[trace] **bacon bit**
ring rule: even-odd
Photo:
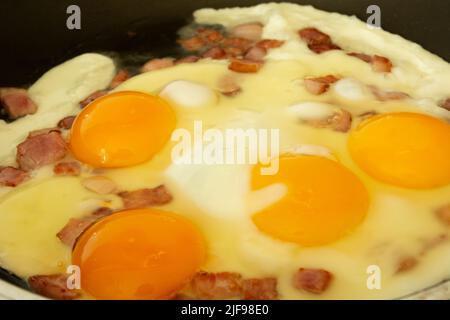
[[[53,274],[51,275],[38,275],[32,276],[28,279],[28,283],[32,290],[37,293],[44,296],[52,299],[63,300],[70,300],[78,298],[81,294],[79,290],[72,290],[67,288],[67,282],[69,275],[67,274]]]
[[[118,72],[112,80],[109,87],[111,88],[109,89],[113,89],[115,88],[122,83],[130,78],[130,75],[128,71],[124,69],[122,69],[118,71]]]
[[[261,67],[263,63],[262,62],[245,60],[243,59],[233,59],[230,63],[228,67],[228,69],[236,72],[243,73],[254,73],[258,71]]]
[[[359,59],[367,63],[372,63],[372,56],[362,53],[350,52],[352,53],[347,53],[348,56],[351,56]]]
[[[442,101],[439,105],[440,107],[445,109],[449,111],[450,111],[450,98],[446,98],[448,99]]]
[[[256,41],[260,39],[262,34],[263,29],[263,25],[262,24],[258,22],[253,22],[255,23],[249,23],[241,24],[236,26],[231,29],[230,34],[234,36],[235,37],[242,38],[254,41]]]
[[[293,278],[293,285],[296,289],[305,291],[316,294],[320,294],[324,292],[328,287],[334,276],[329,272],[323,269],[318,269],[300,268],[295,274]]]
[[[234,77],[228,75],[224,75],[226,76],[221,77],[218,82],[218,89],[223,95],[231,97],[236,95],[241,92],[241,88],[236,82]]]
[[[81,169],[80,163],[73,161],[69,162],[62,162],[55,165],[53,170],[55,175],[64,176],[76,176],[80,175]]]
[[[251,41],[247,39],[235,37],[231,37],[229,38],[225,38],[222,43],[223,47],[226,48],[232,48],[230,47],[238,48],[244,51],[245,51],[252,45],[252,41]]]
[[[90,226],[94,223],[100,219],[109,215],[113,213],[112,209],[105,207],[100,207],[94,211],[91,215],[79,218],[71,218],[65,226],[58,232],[56,236],[61,240],[61,242],[72,248],[81,234]]]
[[[69,116],[60,120],[57,125],[58,127],[59,128],[69,130],[67,129],[71,129],[73,123],[76,117],[74,116]]]
[[[380,101],[397,100],[401,100],[410,98],[411,97],[407,94],[403,92],[395,91],[386,91],[382,90],[375,86],[368,86],[372,93],[376,98],[376,99]]]
[[[415,257],[409,256],[410,257],[405,257],[399,261],[398,265],[397,266],[396,273],[402,273],[410,270],[417,266],[418,262],[419,262]]]
[[[194,55],[190,55],[179,59],[175,61],[175,65],[185,63],[193,63],[197,62],[200,58],[200,57]]]
[[[5,167],[0,167],[0,185],[4,186],[15,187],[29,178],[29,174],[25,171],[9,166]]]
[[[163,205],[168,203],[172,200],[172,196],[163,184],[155,188],[146,188],[128,192],[128,191],[117,193],[122,198],[125,208],[128,209],[141,208],[156,205]]]
[[[309,27],[311,28],[306,28],[299,30],[299,34],[302,39],[307,43],[309,49],[314,52],[318,54],[331,50],[340,50],[341,48],[332,42],[330,36],[313,27]]]
[[[267,50],[280,47],[281,46],[286,42],[282,40],[270,39],[265,39],[256,43],[256,46]]]
[[[210,42],[214,43],[219,42],[224,38],[221,32],[218,31],[214,29],[208,28],[200,28],[198,29],[197,30],[197,34],[206,42],[210,43]]]
[[[34,114],[37,110],[37,106],[28,95],[27,90],[18,88],[0,88],[0,103],[3,107],[11,119],[16,119],[29,114]]]
[[[242,288],[243,286],[244,299],[249,300],[273,300],[278,297],[277,286],[277,280],[274,278],[263,278],[259,279],[247,279],[243,281]]]
[[[17,146],[17,152],[16,159],[20,168],[27,171],[41,167],[55,162],[65,157],[67,151],[66,144],[59,132],[52,131],[52,132],[37,135],[28,137],[26,140]]]
[[[145,63],[141,69],[141,72],[147,72],[157,70],[174,66],[174,59],[169,57],[165,58],[158,58],[152,59]]]
[[[267,50],[261,47],[255,46],[254,46],[247,51],[244,57],[245,60],[261,62],[264,58],[267,53]]]
[[[80,101],[80,107],[83,108],[85,107],[95,100],[107,94],[109,92],[106,90],[100,90],[91,94],[86,98],[84,100]]]
[[[190,287],[195,297],[199,299],[223,299],[238,298],[242,297],[242,278],[240,274],[228,272],[211,273],[205,272],[198,272],[191,281]]]
[[[225,50],[219,47],[213,47],[204,52],[202,56],[204,58],[218,59],[222,59],[226,58],[227,54]]]
[[[61,132],[59,128],[55,127],[53,128],[46,128],[42,129],[34,130],[30,132],[29,133],[27,137],[28,138],[29,138],[44,134],[47,134],[51,132],[55,132],[60,134]]]
[[[340,79],[332,75],[328,75],[323,77],[310,78],[306,78],[304,81],[305,87],[307,90],[309,92],[316,95],[319,95],[329,90],[330,85],[334,83]]]
[[[227,54],[227,57],[230,58],[236,58],[241,57],[244,55],[245,51],[244,49],[236,47],[228,47],[224,48],[224,49]]]
[[[179,44],[187,51],[197,51],[203,48],[206,44],[206,43],[202,38],[198,36],[194,36],[194,37],[186,39],[182,39],[178,40]]]
[[[109,194],[114,192],[118,189],[117,188],[116,184],[110,179],[106,177],[102,176],[91,176],[93,177],[89,177],[82,180],[82,185],[87,189],[96,193],[101,194]]]
[[[446,205],[445,205],[437,210],[436,209],[436,214],[437,216],[441,221],[449,226],[450,226],[450,203]]]
[[[310,120],[305,123],[313,126],[317,128],[329,128],[335,131],[340,132],[348,132],[351,127],[352,119],[352,115],[346,110],[341,108],[338,112],[335,113],[331,116],[327,118],[318,120]]]
[[[392,62],[387,58],[382,56],[374,55],[372,59],[372,69],[376,72],[391,72],[391,70],[393,66]]]

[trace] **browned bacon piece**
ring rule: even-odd
[[[256,73],[262,67],[263,63],[258,61],[253,61],[242,59],[233,59],[230,63],[228,67],[228,69],[236,72],[243,73]]]
[[[74,121],[76,117],[74,116],[67,116],[59,121],[57,125],[59,127],[57,128],[65,129],[67,130],[71,128]]]
[[[242,298],[242,278],[240,274],[228,272],[211,273],[205,272],[198,272],[191,281],[190,288],[194,296],[199,299],[221,299]]]
[[[55,175],[64,176],[76,176],[80,175],[81,171],[81,167],[79,163],[75,161],[72,161],[68,162],[61,162],[55,165],[53,170]]]
[[[178,43],[182,46],[184,50],[192,52],[197,51],[198,51],[203,48],[207,45],[205,40],[198,36],[196,36],[186,39],[182,39],[178,40]]]
[[[341,108],[331,116],[327,118],[323,119],[315,120],[307,120],[307,124],[311,125],[317,128],[329,128],[335,131],[340,132],[348,132],[351,127],[352,119],[352,115],[346,110]]]
[[[110,84],[110,89],[114,89],[115,88],[122,83],[130,78],[130,75],[128,71],[124,69],[120,69],[112,80]]]
[[[78,298],[81,294],[79,290],[72,290],[67,287],[68,274],[53,274],[51,275],[37,275],[31,276],[28,280],[29,285],[32,290],[37,293],[44,296],[52,299],[63,300],[70,300]]]
[[[29,132],[28,136],[26,137],[28,138],[44,134],[47,134],[51,132],[55,132],[60,134],[61,132],[61,130],[59,128],[55,127],[51,128],[46,128],[34,130]]]
[[[235,78],[231,76],[227,75],[226,75],[222,77],[221,77],[218,82],[218,89],[223,95],[231,97],[236,95],[241,92],[241,88],[236,82]]]
[[[306,78],[304,81],[305,87],[307,91],[315,95],[319,95],[326,92],[329,89],[330,85],[334,83],[340,79],[332,75],[328,75],[323,77],[310,78]]]
[[[236,37],[228,37],[230,38],[225,38],[222,42],[223,49],[224,48],[237,48],[245,52],[248,48],[250,48],[253,43],[253,42],[247,39]]]
[[[172,196],[164,185],[159,186],[154,188],[148,188],[140,189],[133,191],[125,191],[118,194],[122,199],[126,209],[136,208],[140,208],[157,205],[163,205],[168,203],[172,200]]]
[[[83,108],[95,100],[107,94],[109,92],[106,90],[99,90],[95,92],[94,92],[80,102],[80,107]]]
[[[273,48],[277,48],[283,45],[285,41],[273,39],[264,39],[256,43],[256,46],[268,50]]]
[[[36,135],[28,137],[26,140],[17,146],[17,152],[16,159],[21,169],[26,170],[32,170],[55,162],[64,158],[67,152],[66,144],[60,133],[55,131]]]
[[[234,27],[230,30],[230,34],[235,37],[240,38],[248,39],[249,40],[256,41],[260,39],[262,34],[263,29],[263,25],[261,23],[257,22],[252,22],[254,23],[247,23],[238,25]]]
[[[449,111],[450,111],[450,98],[448,98],[444,100],[439,103],[439,105],[440,107],[445,109]]]
[[[367,63],[371,63],[372,61],[372,56],[363,53],[351,52],[346,54],[348,55],[357,58]]]
[[[204,42],[209,43],[216,43],[221,41],[224,37],[222,33],[212,28],[200,27],[202,28],[198,28],[196,32],[198,36],[204,40]]]
[[[219,47],[212,47],[203,53],[202,56],[204,58],[218,59],[222,59],[226,58],[227,54],[225,50]]]
[[[293,280],[293,286],[298,289],[301,290],[316,294],[320,294],[324,292],[328,288],[333,277],[331,273],[325,270],[321,269],[304,268],[300,268],[295,274]]]
[[[376,99],[380,101],[399,100],[410,98],[410,97],[407,93],[396,91],[385,91],[375,86],[369,86],[369,88]]]
[[[314,52],[318,54],[328,51],[333,50],[340,50],[341,48],[332,42],[330,36],[322,32],[316,28],[311,27],[307,28],[299,29],[299,34],[302,40],[304,40],[307,44],[309,49]]]
[[[372,69],[376,72],[391,72],[391,70],[393,66],[392,62],[387,58],[382,56],[374,55],[372,59]]]
[[[436,210],[436,214],[439,219],[444,223],[449,226],[450,226],[450,203],[448,204],[443,206]]]
[[[4,186],[15,187],[29,178],[29,174],[25,171],[9,166],[5,167],[0,167],[0,186]]]
[[[245,279],[242,285],[243,289],[244,299],[249,300],[273,300],[278,298],[277,284],[277,280],[274,278],[256,278],[254,279]]]
[[[141,69],[141,72],[147,72],[161,69],[170,67],[174,65],[174,59],[169,57],[165,57],[167,58],[158,58],[152,59],[145,63]]]
[[[251,47],[245,54],[244,58],[245,60],[261,62],[264,58],[267,53],[267,50],[261,47],[255,46],[253,47]]]
[[[403,257],[398,263],[396,271],[396,273],[401,273],[409,271],[416,267],[419,261],[418,260],[418,259],[412,256],[406,256],[408,257]]]
[[[71,218],[65,226],[58,232],[56,236],[65,244],[72,248],[76,242],[79,236],[90,226],[95,222],[100,219],[104,217],[113,213],[113,211],[109,208],[104,207],[100,207],[91,214],[91,215],[79,218]]]
[[[37,106],[28,95],[27,90],[18,88],[0,88],[0,103],[3,107],[8,115],[10,119],[16,119],[23,116],[30,114],[34,114],[37,110]]]

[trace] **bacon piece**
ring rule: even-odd
[[[296,289],[305,291],[316,294],[320,294],[324,292],[328,288],[331,281],[332,281],[333,275],[329,272],[323,269],[301,268],[294,274],[293,280],[293,285]]]
[[[329,128],[335,131],[340,132],[348,132],[351,127],[352,119],[352,115],[346,110],[341,108],[331,116],[327,118],[323,119],[315,120],[308,120],[306,123],[315,127],[320,128]]]
[[[261,47],[255,46],[254,46],[247,51],[244,57],[245,60],[253,61],[257,61],[258,62],[262,61],[267,53],[267,50]]]
[[[436,214],[437,216],[441,221],[449,226],[450,226],[450,203],[448,204],[443,206],[436,210]]]
[[[196,36],[186,39],[182,39],[178,40],[178,43],[187,51],[197,51],[201,49],[206,46],[206,42],[202,38],[198,36]]]
[[[219,299],[242,298],[242,278],[240,274],[228,272],[211,273],[205,272],[198,272],[191,281],[190,288],[197,299]]]
[[[374,55],[372,58],[372,63],[371,61],[372,67],[372,69],[376,72],[391,72],[391,70],[393,66],[391,61],[387,58],[382,56]]]
[[[243,286],[244,299],[249,300],[272,300],[277,299],[278,295],[277,286],[277,280],[274,278],[262,278],[260,279],[247,279],[243,281],[242,288]]]
[[[147,72],[161,69],[170,67],[174,65],[174,59],[169,57],[165,58],[158,58],[152,59],[145,63],[141,69],[141,72]]]
[[[0,167],[0,186],[4,186],[15,187],[29,178],[29,174],[25,171],[9,166],[5,167]]]
[[[8,114],[9,118],[14,119],[30,114],[34,114],[37,110],[37,106],[28,95],[27,90],[18,88],[0,88],[0,103]]]
[[[252,44],[252,41],[251,41],[247,39],[236,37],[228,37],[230,38],[225,38],[222,43],[224,49],[231,48],[236,48],[240,49],[245,52]]]
[[[221,77],[218,82],[218,89],[223,95],[231,97],[236,95],[241,92],[241,88],[236,82],[234,78],[228,75],[224,75],[226,76]]]
[[[26,170],[31,170],[53,163],[64,158],[67,152],[66,144],[59,132],[52,131],[52,132],[37,135],[29,137],[23,142],[17,146],[17,152],[16,159],[21,169]]]
[[[256,46],[268,50],[273,48],[277,48],[283,45],[285,41],[281,40],[271,39],[265,39],[256,43]]]
[[[399,261],[396,269],[396,273],[400,273],[404,272],[409,271],[415,267],[417,266],[418,262],[419,262],[417,258],[410,256],[402,258],[400,261]]]
[[[242,38],[254,41],[256,41],[260,39],[262,34],[263,29],[263,25],[261,23],[257,22],[252,22],[254,23],[249,23],[241,24],[236,26],[231,29],[230,34],[235,37]]]
[[[375,86],[368,86],[374,96],[375,96],[377,100],[382,101],[397,100],[401,100],[410,98],[411,97],[407,94],[403,92],[395,91],[385,91]]]
[[[227,57],[230,58],[240,58],[244,55],[245,51],[244,49],[236,47],[228,47],[224,48],[224,49],[227,54]]]
[[[107,94],[109,92],[106,90],[100,90],[91,94],[87,97],[84,100],[80,101],[80,107],[83,108],[95,100]]]
[[[51,132],[55,132],[60,134],[61,132],[61,130],[59,128],[55,127],[51,128],[46,128],[42,129],[34,130],[30,132],[29,133],[27,137],[28,138],[33,137],[44,134],[47,134]]]
[[[197,29],[197,35],[203,39],[206,43],[213,43],[220,42],[224,37],[222,33],[217,30],[210,28],[209,28],[202,27]]]
[[[122,83],[130,78],[130,75],[128,71],[124,69],[120,69],[112,80],[110,84],[110,89],[114,89],[115,88]]]
[[[62,162],[55,165],[53,170],[55,175],[64,176],[76,176],[80,175],[81,171],[81,167],[79,163],[75,161],[72,161],[68,162]]]
[[[351,53],[347,53],[347,55],[357,58],[367,63],[371,63],[372,61],[372,56],[363,53],[349,52]]]
[[[191,55],[189,56],[188,56],[178,59],[175,61],[175,65],[185,63],[194,63],[196,62],[201,58],[195,55]]]
[[[241,59],[233,59],[230,63],[228,67],[228,69],[236,72],[243,73],[254,73],[258,71],[261,67],[263,63],[258,61],[252,61]]]
[[[94,211],[91,215],[79,218],[71,218],[68,222],[56,235],[63,243],[72,248],[76,242],[78,238],[87,228],[100,219],[109,215],[113,213],[112,209],[105,207],[100,207]]]
[[[222,59],[226,58],[227,54],[225,50],[219,47],[212,47],[202,54],[202,57],[205,58],[218,59]]]
[[[69,130],[67,129],[71,129],[73,123],[76,117],[74,116],[69,116],[60,120],[57,125],[58,127],[59,128]]]
[[[114,181],[106,177],[102,176],[92,176],[82,180],[82,185],[87,189],[96,193],[101,194],[109,194],[114,192],[117,190],[117,186]]]
[[[148,188],[140,189],[133,191],[128,191],[117,193],[122,198],[124,205],[125,209],[140,208],[156,205],[163,205],[168,203],[172,200],[172,196],[163,184],[159,186],[154,188]]]
[[[310,78],[306,78],[304,81],[305,87],[307,90],[309,92],[316,95],[319,95],[325,92],[329,89],[330,85],[334,83],[340,79],[332,75],[328,75],[323,77]]]
[[[340,50],[341,48],[332,42],[330,36],[313,27],[308,28],[304,28],[299,30],[299,34],[302,40],[304,40],[307,44],[309,49],[314,52],[318,54],[328,51],[333,50]]]
[[[450,111],[450,98],[447,98],[447,99],[440,102],[439,105],[440,107],[445,109],[449,111]]]
[[[51,275],[36,275],[32,276],[28,279],[28,283],[32,290],[37,293],[44,296],[52,299],[63,300],[70,300],[75,299],[81,296],[80,290],[72,290],[67,288],[67,282],[69,275],[67,274],[53,274]]]

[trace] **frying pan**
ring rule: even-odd
[[[193,1],[179,0],[57,0],[40,0],[36,1],[16,0],[2,0],[0,14],[0,86],[26,86],[32,83],[48,69],[72,57],[85,52],[101,52],[110,54],[129,67],[141,65],[150,58],[156,56],[176,55],[180,53],[175,45],[176,31],[189,22],[193,11],[200,8],[209,7],[216,8],[254,5],[265,2],[280,2],[275,1],[241,0],[197,0]],[[357,16],[362,20],[366,21],[369,15],[366,11],[368,6],[375,4],[381,8],[381,20],[383,29],[395,33],[420,44],[428,50],[450,62],[450,43],[448,39],[450,28],[447,15],[450,10],[450,2],[437,0],[303,0],[290,0],[289,2],[308,4],[323,10]],[[0,297],[17,298],[29,298],[38,297],[20,289],[27,289],[27,283],[0,267]],[[66,27],[67,11],[68,5],[78,5],[81,10],[81,30],[70,30]],[[444,286],[450,291],[448,282],[428,289],[441,291]]]

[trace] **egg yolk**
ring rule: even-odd
[[[263,232],[281,240],[295,243],[305,246],[313,246],[326,244],[336,240],[353,230],[356,226],[362,222],[368,209],[369,199],[368,194],[363,184],[353,173],[337,162],[326,158],[315,156],[296,156],[294,157],[281,157],[278,174],[272,175],[260,175],[259,165],[254,167],[252,174],[252,189],[259,189],[275,183],[283,183],[287,188],[287,193],[282,199],[259,212],[255,213],[252,218],[256,226]]]
[[[155,209],[137,209],[116,213],[99,221],[84,232],[77,242],[73,252],[72,259],[73,264],[79,266],[81,270],[81,285],[82,289],[97,299],[165,299],[169,298],[186,284],[199,269],[205,260],[205,247],[203,239],[196,227],[187,219],[176,214]]]
[[[167,102],[158,97],[138,92],[117,92],[102,97],[95,100],[82,110],[73,123],[70,136],[70,148],[76,158],[95,167],[122,167],[134,165],[147,161],[160,151],[168,140],[175,126],[175,114]]]
[[[386,114],[373,117],[360,124],[350,135],[348,142],[348,148],[353,159],[364,171],[377,180],[390,184],[402,187],[422,189],[443,186],[450,182],[450,124],[427,115],[403,112]]]

